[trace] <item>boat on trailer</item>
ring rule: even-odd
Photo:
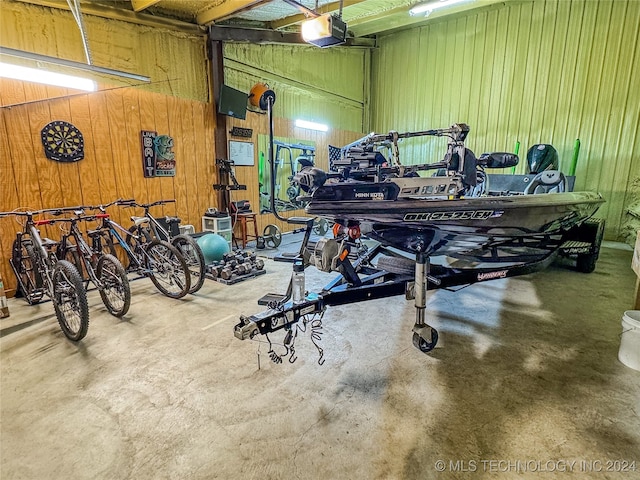
[[[285,295],[269,294],[258,302],[269,307],[264,313],[242,318],[233,330],[237,338],[245,339],[283,329],[288,333],[284,344],[288,351],[293,325],[323,313],[327,306],[403,294],[415,300],[416,320],[413,330],[413,344],[426,354],[437,344],[437,331],[425,323],[426,288],[443,288],[530,273],[547,267],[559,254],[577,255],[578,269],[586,272],[594,270],[605,222],[591,218],[604,200],[598,193],[568,191],[566,180],[559,171],[549,170],[538,173],[523,192],[496,192],[491,190],[486,170],[510,168],[518,164],[518,155],[503,152],[483,154],[478,158],[464,143],[470,128],[465,124],[454,124],[450,128],[406,133],[371,134],[343,148],[335,155],[329,173],[314,167],[303,169],[294,179],[305,193],[306,211],[311,217],[291,217],[288,222],[306,226],[305,236],[297,257],[305,266],[312,265],[324,272],[336,271],[342,275],[319,292],[307,294],[303,302],[291,302],[291,282]],[[422,136],[448,137],[447,149],[443,160],[428,164],[404,164],[400,162],[399,140]],[[310,239],[315,216],[334,222],[334,238]],[[374,246],[362,243],[363,236],[378,241]]]

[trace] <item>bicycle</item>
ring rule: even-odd
[[[178,249],[184,258],[190,271],[191,281],[191,287],[189,291],[192,294],[198,291],[204,284],[206,269],[205,259],[201,249],[195,240],[191,236],[180,234],[173,236],[171,233],[171,226],[180,222],[180,218],[168,216],[164,218],[167,228],[162,225],[157,218],[150,213],[150,208],[168,203],[175,203],[175,199],[170,200],[160,200],[155,202],[144,204],[140,204],[132,201],[131,206],[139,207],[144,209],[144,217],[131,217],[136,219],[145,218],[149,220],[148,226],[144,224],[134,225],[129,228],[130,235],[126,237],[129,244],[133,235],[143,236],[148,243],[154,238],[170,242],[174,246]]]
[[[165,241],[155,239],[148,241],[143,237],[135,235],[111,219],[106,212],[106,208],[113,205],[133,206],[133,200],[123,200],[119,199],[108,204],[88,207],[86,209],[100,210],[94,217],[103,220],[95,236],[94,246],[96,253],[101,254],[106,247],[111,255],[116,256],[116,243],[123,249],[128,260],[127,271],[132,271],[149,278],[160,292],[169,297],[177,299],[181,298],[189,292],[190,286],[190,275],[188,267],[184,259],[176,247]],[[148,223],[148,219],[142,219],[133,221],[137,225]],[[128,243],[119,232],[130,238]]]
[[[69,229],[65,231],[56,247],[56,254],[59,259],[65,259],[71,262],[76,267],[87,287],[90,281],[98,290],[105,306],[109,312],[116,317],[122,317],[129,310],[131,299],[131,293],[128,278],[123,266],[117,258],[110,254],[97,254],[95,249],[88,244],[78,226],[78,221],[95,221],[99,219],[94,215],[85,215],[82,208],[73,211],[75,217],[65,218],[57,221],[70,224]],[[101,235],[100,230],[87,230],[87,236],[92,239],[95,247],[97,237]]]
[[[13,243],[10,264],[17,278],[20,291],[30,305],[39,303],[46,294],[52,301],[58,322],[65,336],[73,341],[79,341],[86,336],[89,325],[89,312],[86,291],[79,273],[74,265],[67,261],[58,259],[52,250],[58,243],[48,239],[42,239],[37,226],[52,224],[57,220],[50,219],[34,220],[32,216],[44,213],[69,211],[66,209],[43,209],[45,210],[18,212],[0,212],[0,217],[13,215],[26,218],[22,231],[18,232]]]

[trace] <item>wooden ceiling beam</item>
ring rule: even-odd
[[[299,33],[291,32],[281,32],[265,29],[241,28],[235,27],[217,26],[213,25],[208,28],[209,36],[210,41],[233,42],[246,42],[258,44],[273,43],[302,44],[307,44],[302,38]]]
[[[300,14],[292,15],[279,20],[276,20],[269,23],[270,28],[276,30],[300,23],[309,18],[305,14],[301,13]],[[336,1],[320,6],[315,12],[322,15],[322,14],[334,12],[340,8],[340,2]],[[365,0],[343,0],[343,8],[363,2]]]
[[[142,13],[138,13],[106,5],[90,3],[82,3],[82,12],[86,15],[93,15],[98,17],[123,21],[156,28],[165,28],[170,30],[179,31],[189,34],[196,35],[201,35],[205,32],[203,28],[195,24],[167,18]],[[21,0],[25,3],[64,10],[70,11],[68,3],[64,0]]]
[[[211,41],[232,42],[245,42],[257,44],[268,44],[272,43],[310,45],[302,39],[299,32],[284,32],[266,29],[240,28],[236,27],[216,26],[210,26],[208,30],[209,32],[209,38]],[[371,48],[375,47],[375,40],[366,38],[347,38],[346,42],[341,46],[348,47],[358,47]],[[335,49],[340,47],[331,47]]]
[[[135,12],[139,12],[148,8],[158,3],[161,0],[131,0],[131,4],[133,9]]]
[[[206,10],[198,14],[196,18],[197,25],[205,25],[214,22],[223,20],[237,14],[257,7],[266,3],[268,3],[272,0],[227,0],[215,7]]]

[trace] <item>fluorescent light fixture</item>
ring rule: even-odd
[[[314,130],[325,132],[329,129],[327,125],[314,122],[306,121],[307,120],[296,119],[295,122],[295,126],[301,128],[309,129]]]
[[[413,16],[418,15],[424,13],[425,16],[429,16],[433,10],[439,9],[451,6],[457,4],[465,2],[473,1],[475,0],[440,0],[438,1],[432,1],[425,3],[419,4],[415,6],[409,10],[409,14]]]
[[[23,59],[31,60],[37,62],[41,62],[77,69],[99,75],[106,75],[118,77],[145,83],[150,83],[149,77],[127,72],[120,71],[112,69],[59,58],[0,46],[0,55],[6,55]]]
[[[306,21],[302,23],[301,28],[302,37],[306,42],[323,48],[344,43],[346,36],[346,23],[336,16],[325,14]]]
[[[39,83],[56,86],[81,90],[88,91],[96,91],[96,84],[94,81],[84,78],[63,74],[48,71],[43,69],[19,66],[0,62],[0,77],[10,78],[14,79]]]

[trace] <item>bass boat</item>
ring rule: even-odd
[[[324,272],[339,272],[340,276],[316,293],[293,290],[291,281],[285,294],[268,294],[258,301],[269,308],[261,313],[241,317],[233,335],[243,340],[285,329],[284,354],[276,353],[270,340],[270,357],[277,363],[285,356],[294,362],[298,324],[311,325],[312,339],[318,338],[325,307],[405,294],[406,298],[415,300],[416,320],[413,329],[413,344],[424,353],[431,351],[437,343],[439,333],[425,322],[426,288],[446,288],[526,274],[546,268],[558,254],[577,255],[578,270],[589,272],[595,268],[604,227],[604,221],[591,218],[604,201],[598,193],[569,191],[566,178],[558,170],[544,170],[532,176],[525,189],[516,192],[491,190],[491,176],[485,170],[511,168],[519,162],[518,156],[510,153],[487,153],[477,157],[464,144],[470,128],[465,124],[454,124],[450,128],[406,133],[371,134],[345,147],[330,149],[330,170],[326,172],[314,166],[305,167],[292,178],[305,194],[296,200],[308,202],[305,210],[310,216],[286,218],[289,223],[305,225],[305,236],[295,260],[294,277],[306,266],[312,265]],[[443,160],[429,164],[401,164],[398,144],[400,140],[420,136],[448,137],[447,150]],[[316,217],[332,220],[334,238],[310,239]],[[323,361],[322,349],[318,345],[319,362]],[[366,237],[375,241],[372,247]]]
[[[339,158],[333,162],[333,172],[327,173],[311,168],[299,174],[297,179],[308,192],[306,211],[310,215],[322,217],[346,227],[361,227],[361,232],[383,243],[411,253],[423,252],[429,255],[461,255],[487,247],[542,242],[552,236],[561,235],[590,218],[605,200],[596,192],[566,192],[566,178],[558,171],[545,171],[538,174],[524,192],[492,192],[485,169],[514,167],[518,162],[518,155],[507,153],[483,154],[478,158],[463,145],[470,128],[464,124],[455,124],[451,128],[407,133],[372,134],[343,149]],[[402,165],[399,160],[398,140],[418,136],[445,136],[449,138],[447,152],[443,160],[432,164]],[[435,171],[434,176],[419,176],[420,172]],[[387,158],[382,152],[386,149],[392,152]],[[555,189],[554,193],[533,193]]]

